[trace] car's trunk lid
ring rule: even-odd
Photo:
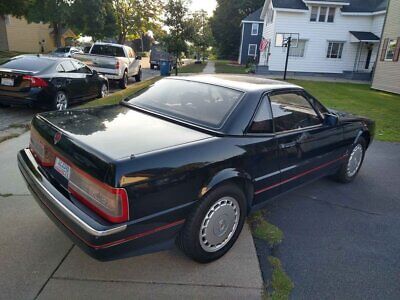
[[[0,68],[0,90],[3,91],[20,92],[24,92],[29,91],[30,87],[30,82],[29,80],[25,80],[23,79],[24,75],[28,75],[32,76],[34,73],[30,71],[18,70],[14,70],[10,69]]]

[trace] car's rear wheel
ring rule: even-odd
[[[135,75],[135,80],[136,82],[140,82],[142,79],[142,69],[140,68],[138,73],[139,74]]]
[[[119,87],[122,89],[126,89],[128,84],[128,76],[127,71],[125,71],[122,78],[120,79],[119,83]]]
[[[245,197],[240,188],[233,184],[223,184],[207,194],[204,198],[200,200],[199,204],[186,221],[183,229],[178,239],[178,243],[183,252],[197,262],[204,263],[213,261],[223,256],[233,245],[237,239],[243,227],[246,216],[246,202]]]
[[[53,110],[61,111],[67,109],[69,105],[68,98],[65,92],[63,91],[58,91],[55,96],[53,106]]]
[[[155,65],[154,64],[150,64],[150,69],[154,70],[155,69]]]
[[[344,183],[348,183],[354,180],[358,173],[362,165],[365,155],[366,146],[366,142],[364,138],[360,137],[356,143],[352,147],[346,160],[338,171],[333,177],[338,181]]]
[[[100,98],[104,98],[108,96],[109,92],[108,85],[106,83],[102,83],[100,90],[99,96]]]

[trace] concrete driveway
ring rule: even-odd
[[[275,254],[280,258],[288,274],[294,282],[293,299],[399,299],[400,293],[400,150],[400,144],[378,142],[374,142],[367,153],[366,159],[357,179],[352,183],[345,185],[326,179],[321,180],[285,195],[267,205],[268,220],[283,230],[285,237]],[[261,261],[265,260],[266,252],[261,245],[258,249]],[[267,268],[264,272],[269,273]]]

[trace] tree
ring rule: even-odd
[[[191,29],[193,34],[190,40],[193,44],[197,57],[201,54],[203,61],[206,55],[207,49],[212,45],[213,39],[209,19],[206,10],[199,10],[201,11],[194,12],[190,20],[190,26],[193,28]]]
[[[0,2],[0,16],[2,15],[6,15],[10,14],[16,16],[16,17],[20,17],[24,16],[27,12],[30,2],[29,0],[13,0],[11,1],[3,0],[1,1]]]
[[[176,66],[175,70],[177,76],[178,73],[178,61],[180,60],[182,53],[187,51],[187,42],[190,38],[193,28],[190,24],[188,17],[188,0],[168,0],[165,10],[165,24],[168,28],[169,34],[164,37],[163,42],[165,46],[167,51],[175,54],[176,62]]]
[[[54,37],[57,48],[61,46],[61,40],[62,30],[68,27],[69,22],[72,11],[71,6],[74,0],[30,0],[29,5],[25,14],[26,19],[30,22],[34,22],[38,23],[40,22],[49,23],[53,30]]]
[[[222,58],[232,59],[236,59],[238,55],[240,44],[241,30],[241,21],[249,14],[263,6],[265,0],[217,0],[217,7],[211,20],[211,27],[218,55]]]

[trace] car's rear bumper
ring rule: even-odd
[[[172,246],[176,236],[183,225],[184,219],[178,217],[182,216],[181,211],[175,211],[155,218],[132,221],[123,224],[111,225],[105,225],[100,223],[85,213],[72,203],[69,199],[56,188],[44,174],[36,162],[29,149],[25,149],[20,151],[18,155],[18,164],[21,172],[34,198],[54,223],[65,233],[71,238],[74,243],[87,253],[93,257],[100,260],[109,260],[148,253],[166,249]]]
[[[48,107],[52,101],[52,97],[45,91],[41,89],[37,88],[38,89],[32,89],[28,92],[20,92],[6,91],[0,90],[0,104],[10,105],[15,106],[19,106],[42,107]]]

